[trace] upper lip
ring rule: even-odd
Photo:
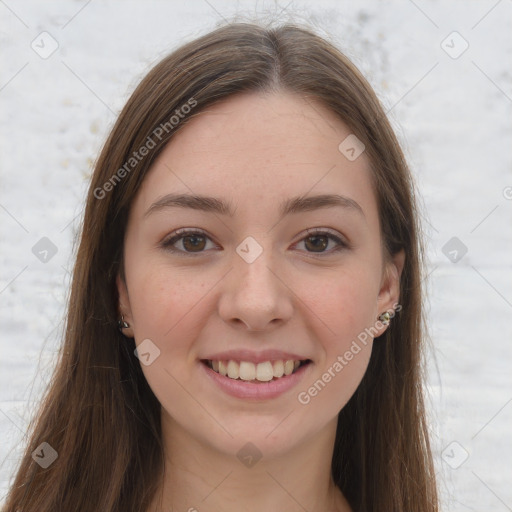
[[[265,361],[292,360],[297,361],[307,360],[308,358],[294,353],[281,351],[280,350],[270,349],[259,352],[257,352],[245,349],[239,350],[231,350],[209,355],[201,359],[205,360],[226,361],[232,360],[237,361],[245,361],[254,363],[267,362]]]

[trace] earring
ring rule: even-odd
[[[385,312],[380,315],[379,314],[378,320],[380,320],[381,321],[383,325],[389,325],[390,321],[391,318],[389,313],[387,312]]]
[[[122,314],[121,319],[118,320],[118,327],[120,331],[121,331],[126,328],[130,327],[130,326],[124,319],[124,314],[123,316]]]

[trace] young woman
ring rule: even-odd
[[[7,499],[6,511],[154,512],[167,511],[340,511],[433,512],[439,509],[422,394],[422,353],[425,336],[421,300],[422,253],[412,178],[396,139],[372,88],[341,52],[308,29],[290,25],[269,29],[251,24],[231,23],[179,48],[154,67],[138,86],[121,113],[97,161],[90,186],[69,303],[66,335],[56,373],[34,424],[30,440]]]

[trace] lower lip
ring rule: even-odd
[[[232,379],[216,372],[200,361],[199,364],[203,369],[208,377],[214,381],[224,392],[234,397],[238,398],[256,400],[264,400],[277,397],[296,386],[302,379],[312,364],[311,362],[298,368],[296,372],[268,382],[254,383],[246,381]]]

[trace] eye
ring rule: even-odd
[[[298,243],[304,242],[306,248],[313,250],[306,252],[310,252],[320,254],[330,254],[347,248],[350,246],[339,237],[328,231],[324,230],[307,230],[308,235],[299,241]],[[334,241],[335,245],[333,249],[325,251],[329,244],[329,241]]]
[[[172,252],[178,252],[187,255],[195,255],[195,253],[200,254],[206,246],[205,240],[210,238],[203,232],[199,230],[192,230],[184,228],[175,232],[172,237],[165,239],[161,245],[164,248]],[[173,246],[178,242],[180,242],[180,244],[184,249],[179,249]]]
[[[164,240],[161,245],[165,249],[175,253],[179,253],[189,256],[194,256],[203,253],[206,248],[207,240],[211,240],[202,230],[183,228],[175,232],[171,237]],[[302,239],[295,245],[304,242],[308,252],[319,254],[330,254],[344,249],[349,248],[349,244],[344,241],[339,237],[328,231],[324,230],[313,230],[307,230],[308,235]],[[335,247],[328,251],[325,251],[331,241],[335,242]],[[179,242],[180,247],[174,247]]]

